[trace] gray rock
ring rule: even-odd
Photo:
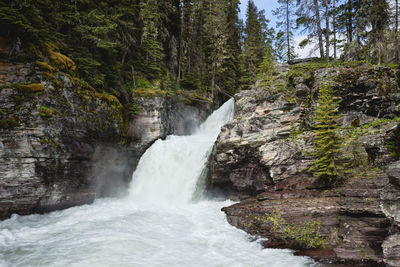
[[[384,257],[384,261],[388,267],[395,267],[400,266],[400,234],[396,234],[396,235],[389,236],[384,242],[382,245]]]
[[[397,161],[387,166],[386,172],[388,176],[391,183],[396,186],[400,188],[400,161]]]

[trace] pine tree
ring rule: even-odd
[[[140,4],[140,18],[143,26],[142,30],[141,43],[141,47],[143,50],[145,67],[147,68],[147,72],[153,76],[153,77],[157,77],[161,69],[161,53],[163,48],[161,43],[158,38],[159,36],[160,19],[160,14],[158,10],[157,0],[143,0]]]
[[[265,50],[268,45],[271,45],[273,37],[274,31],[268,27],[269,21],[265,19],[264,10],[259,11],[252,0],[249,0],[248,2],[246,23],[244,31],[244,52],[245,66],[248,72],[248,78],[249,76],[248,84],[252,84],[257,74],[257,68],[261,63],[265,54]]]
[[[376,59],[376,63],[379,65],[382,63],[384,51],[385,42],[384,37],[384,31],[387,27],[389,23],[389,3],[385,0],[371,0],[371,7],[369,10],[369,22],[371,26],[370,39],[371,46],[373,47],[373,51]]]
[[[226,51],[221,68],[219,72],[218,79],[217,83],[221,84],[221,92],[226,96],[233,96],[241,87],[241,82],[240,80],[243,73],[240,65],[242,64],[241,60],[242,60],[241,56],[242,52],[241,43],[241,36],[239,18],[239,8],[240,0],[229,0],[227,4],[226,27],[227,42],[226,45]]]
[[[282,20],[282,22],[277,23],[277,28],[281,28],[283,30],[277,34],[276,40],[280,40],[276,44],[276,50],[279,50],[278,57],[279,59],[289,61],[295,58],[294,48],[293,44],[294,40],[294,36],[293,32],[295,23],[292,17],[293,16],[294,0],[278,0],[280,7],[273,11],[274,16]],[[281,56],[282,50],[283,50],[286,56]]]
[[[261,80],[261,85],[264,86],[270,86],[271,84],[271,79],[273,74],[274,68],[274,59],[272,51],[272,47],[268,46],[270,47],[267,47],[266,52],[264,56],[263,61],[258,68],[258,70],[257,79]]]
[[[253,1],[249,0],[247,10],[247,17],[245,29],[245,34],[244,45],[246,61],[246,66],[251,74],[255,76],[257,67],[261,63],[264,52],[264,41],[262,37],[262,27],[259,18],[259,14],[258,10]]]
[[[322,183],[327,186],[331,185],[338,181],[343,171],[343,162],[341,159],[341,153],[342,141],[338,133],[339,128],[338,121],[341,117],[338,114],[339,103],[334,98],[332,86],[329,84],[324,84],[320,86],[318,104],[315,111],[314,116],[315,125],[314,129],[315,141],[314,145],[315,151],[314,155],[316,159],[312,164],[311,170],[315,176],[319,177]]]

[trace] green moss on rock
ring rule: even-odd
[[[267,223],[272,224],[271,230],[275,237],[283,241],[288,243],[291,247],[301,249],[310,249],[323,248],[325,245],[325,239],[321,235],[320,231],[321,227],[321,222],[314,220],[307,219],[308,221],[298,225],[296,225],[289,223],[283,218],[279,209],[277,209],[271,213],[267,213],[263,216],[257,217],[255,219],[263,223]]]
[[[45,87],[44,84],[38,83],[33,83],[31,84],[21,84],[17,85],[17,89],[26,93],[34,93],[43,92],[45,91]]]
[[[39,112],[42,117],[49,118],[55,115],[56,114],[56,110],[55,109],[44,106],[42,106],[39,108]]]

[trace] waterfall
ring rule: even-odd
[[[234,103],[233,99],[231,99],[209,117],[199,128],[195,133],[190,136],[170,136],[165,140],[158,140],[147,150],[140,160],[137,169],[133,175],[130,190],[130,196],[134,201],[141,202],[164,203],[168,203],[181,204],[190,201],[196,189],[197,182],[206,164],[209,155],[222,126],[232,119]]]
[[[129,189],[129,196],[121,199],[98,199],[91,205],[76,207],[43,215],[15,216],[0,223],[0,267],[29,266],[77,266],[124,266],[155,267],[176,266],[213,267],[245,267],[249,266],[294,267],[316,265],[313,261],[305,257],[295,257],[290,250],[263,249],[259,242],[251,242],[249,235],[229,225],[220,209],[232,202],[211,200],[191,201],[198,192],[198,179],[202,176],[208,156],[222,126],[232,118],[234,102],[230,100],[208,118],[192,136],[169,136],[165,141],[157,140],[141,158]]]

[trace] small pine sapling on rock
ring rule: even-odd
[[[315,124],[313,129],[315,138],[314,144],[315,152],[312,154],[317,158],[311,165],[311,170],[315,176],[319,177],[320,181],[326,186],[331,186],[339,181],[344,174],[345,162],[343,159],[341,151],[342,151],[343,141],[338,132],[340,127],[338,122],[341,117],[338,112],[339,106],[339,101],[334,98],[332,85],[328,82],[320,86],[318,103],[314,115]]]

